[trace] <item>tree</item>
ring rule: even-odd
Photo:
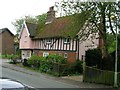
[[[109,29],[113,34],[115,36],[116,33],[115,32],[114,26],[115,24],[114,25],[112,24],[116,22],[112,22],[111,18],[109,18],[113,15],[118,15],[116,14],[117,12],[116,8],[120,8],[118,7],[116,2],[82,2],[79,0],[70,0],[64,1],[64,0],[60,3],[56,3],[56,7],[61,7],[60,11],[62,11],[60,12],[64,14],[62,15],[70,15],[74,13],[79,13],[85,11],[91,11],[89,19],[87,21],[92,24],[91,27],[92,25],[92,29],[90,28],[89,30],[94,30],[96,32],[97,29],[100,35],[103,40],[103,45],[102,49],[103,53],[103,57],[107,57],[108,55],[107,40],[107,33]],[[92,34],[88,32],[87,34],[84,34],[85,33],[81,31],[82,33],[81,35],[85,37],[87,37],[84,35],[87,35],[88,38],[89,34]],[[95,26],[96,28],[93,27]]]
[[[108,52],[109,54],[115,51],[115,38],[113,34],[111,33],[107,33],[107,42]]]
[[[38,25],[40,23],[45,23],[46,22],[47,14],[45,12],[44,14],[36,16],[37,21]]]
[[[15,26],[17,34],[19,34],[22,27],[23,21],[25,21],[31,23],[35,23],[36,24],[45,22],[47,14],[41,14],[43,15],[34,16],[36,17],[30,16],[26,16],[22,18],[14,20],[16,21],[11,23],[14,25]]]

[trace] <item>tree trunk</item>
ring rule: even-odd
[[[104,5],[101,11],[102,11],[101,18],[101,20],[103,27],[102,33],[103,31],[102,35],[103,39],[103,58],[106,57],[108,57],[108,53],[107,44],[107,36],[106,31],[107,33],[106,26],[106,15],[105,11],[106,7]]]

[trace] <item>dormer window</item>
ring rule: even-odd
[[[64,41],[65,44],[69,44],[70,42],[70,38],[65,38]]]
[[[51,39],[47,39],[46,44],[51,44]]]

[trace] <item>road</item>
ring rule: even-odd
[[[42,76],[36,76],[24,73],[17,71],[7,68],[4,68],[3,66],[2,71],[2,76],[7,77],[18,80],[19,81],[30,86],[37,88],[75,88],[78,86],[72,85],[58,81],[46,78]]]
[[[28,70],[24,68],[19,67],[15,65],[9,64],[8,62],[10,61],[6,60],[2,60],[2,63],[0,58],[0,76],[2,76],[14,79],[19,81],[29,86],[37,88],[74,88],[72,89],[79,88],[112,88],[112,86],[103,85],[91,83],[84,83],[80,81],[76,81],[67,79],[60,77],[53,77],[42,73],[36,72],[29,70]]]

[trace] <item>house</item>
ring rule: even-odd
[[[9,54],[14,54],[14,36],[10,31],[8,28],[3,28],[1,29],[0,30],[0,54],[4,55]]]
[[[68,61],[70,63],[71,63],[78,59],[83,60],[85,55],[85,51],[90,48],[95,48],[99,46],[99,39],[94,38],[87,40],[82,43],[80,41],[78,37],[79,37],[80,30],[82,30],[88,15],[83,14],[85,13],[75,14],[73,15],[56,18],[55,16],[55,12],[53,7],[50,7],[49,11],[47,13],[47,18],[45,23],[41,24],[38,25],[38,24],[29,23],[24,21],[21,32],[19,37],[20,39],[19,46],[22,53],[22,59],[26,59],[30,57],[31,57],[32,54],[35,54],[39,56],[43,56],[45,57],[50,54],[56,54],[64,56]]]

